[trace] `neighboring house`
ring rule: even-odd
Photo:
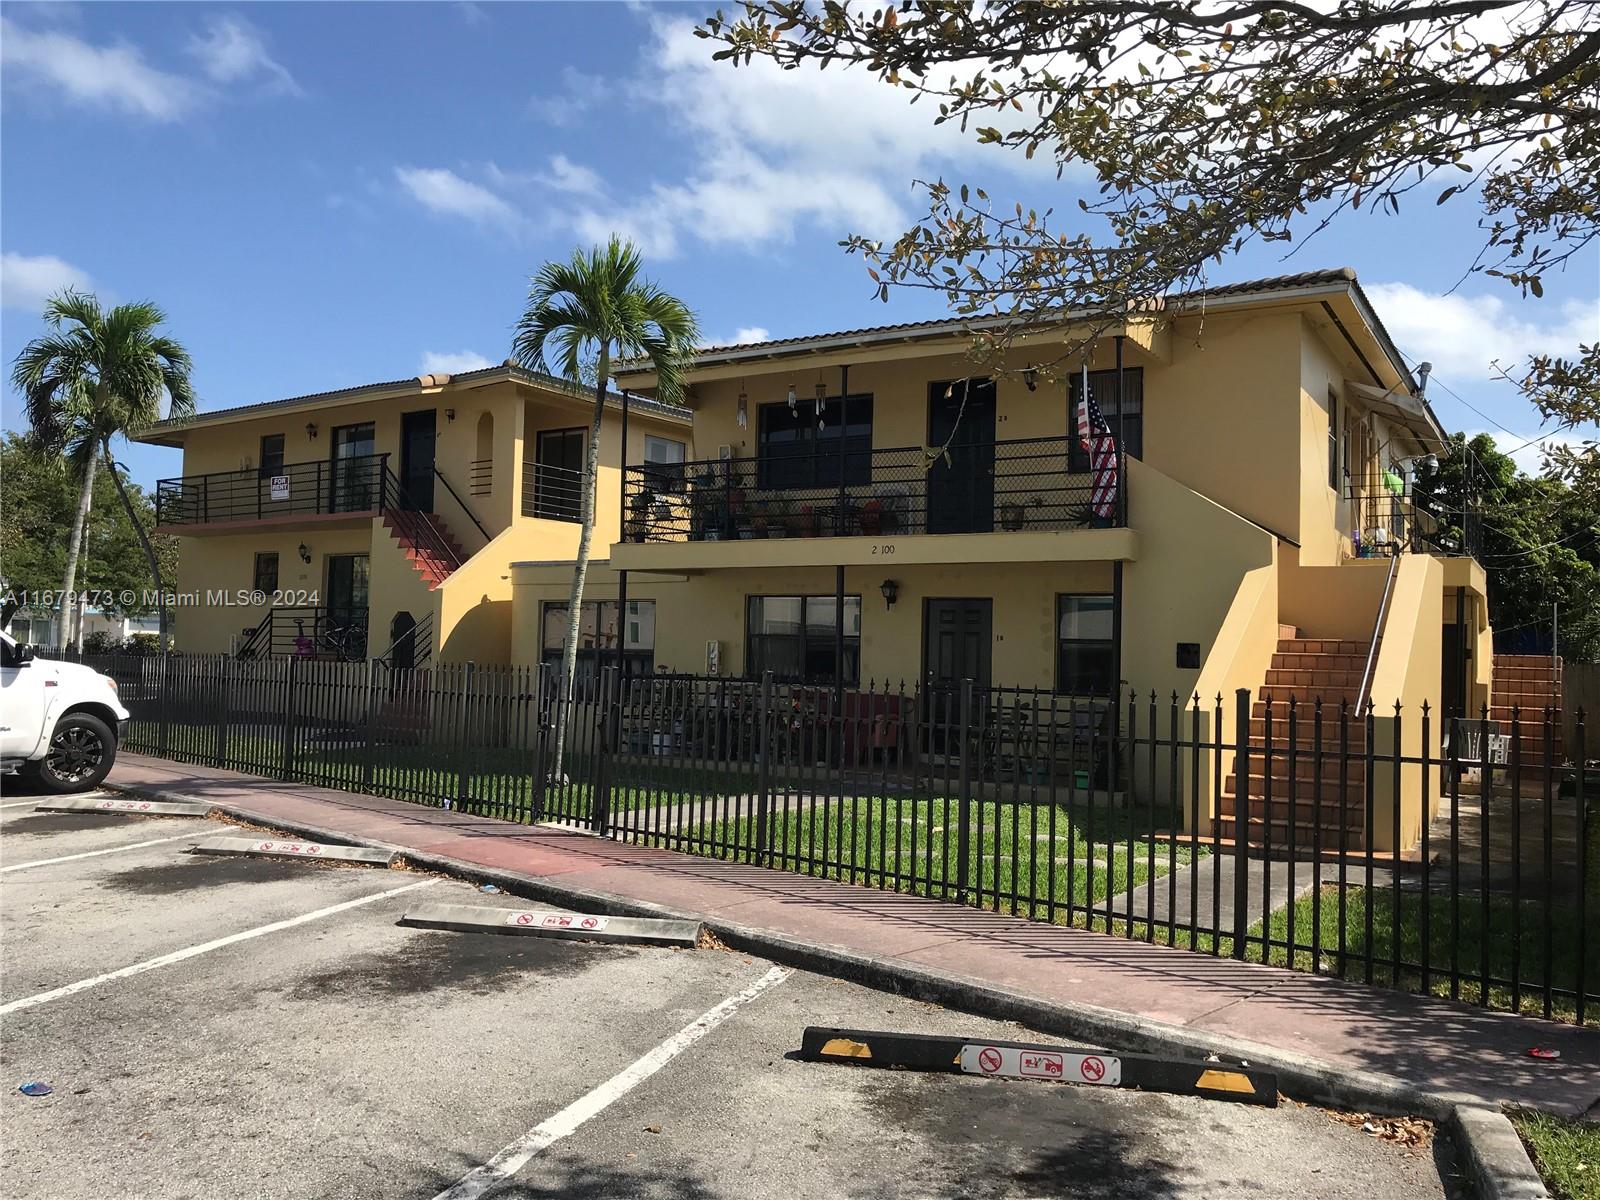
[[[90,607],[83,613],[82,630],[83,636],[104,635],[122,643],[135,635],[145,634],[156,636],[159,632],[159,616],[153,613],[140,616],[131,616],[109,613],[95,607]],[[19,644],[47,647],[55,647],[59,612],[25,608],[17,610],[4,629]]]
[[[1445,434],[1351,271],[1325,271],[1232,285],[1115,322],[1095,347],[1088,387],[1112,432],[1121,428],[1128,461],[1119,494],[1097,514],[1094,469],[1074,429],[1079,376],[1049,386],[1026,371],[1032,363],[1072,360],[1088,317],[1017,338],[1001,379],[975,378],[967,354],[973,325],[957,320],[885,327],[702,350],[690,369],[693,452],[680,472],[630,471],[624,538],[588,576],[610,650],[621,571],[626,573],[630,625],[654,629],[652,645],[628,645],[630,659],[659,671],[779,677],[858,688],[926,682],[1040,689],[1057,695],[1106,695],[1119,679],[1145,697],[1200,699],[1206,718],[1221,695],[1232,735],[1235,689],[1249,689],[1258,730],[1270,700],[1317,695],[1378,705],[1381,743],[1395,700],[1412,714],[1406,741],[1417,738],[1416,709],[1426,699],[1437,716],[1476,711],[1488,698],[1491,659],[1484,573],[1403,493],[1414,460],[1444,450]],[[531,662],[558,652],[570,565],[523,561],[514,564],[513,660]],[[653,377],[641,367],[619,374],[620,385],[648,394]],[[1417,808],[1407,807],[1404,836],[1415,834]]]
[[[578,539],[579,482],[593,409],[592,395],[575,393],[558,381],[503,365],[453,376],[436,374],[212,412],[152,427],[140,440],[184,449],[183,475],[157,484],[157,527],[182,537],[173,619],[176,642],[185,652],[355,658],[382,657],[401,666],[433,660],[507,662],[511,645],[511,561],[572,559]],[[596,545],[602,548],[619,537],[620,418],[615,397],[603,425]],[[648,439],[683,457],[690,433],[687,412],[637,399],[630,444],[638,462]]]

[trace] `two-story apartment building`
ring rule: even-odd
[[[1003,373],[974,374],[970,322],[941,320],[702,350],[691,368],[692,453],[680,471],[630,471],[622,540],[588,578],[605,640],[624,578],[630,623],[654,630],[650,649],[630,647],[635,664],[665,671],[845,682],[945,681],[1105,696],[1117,685],[1185,700],[1253,693],[1256,726],[1290,695],[1416,707],[1426,698],[1436,713],[1474,711],[1487,700],[1491,657],[1483,572],[1405,492],[1416,461],[1445,450],[1445,434],[1351,271],[1326,271],[1213,288],[1202,297],[1106,324],[1103,314],[1078,314],[1015,340]],[[514,563],[512,658],[531,662],[559,651],[569,565]],[[1097,512],[1094,468],[1074,426],[1081,374],[1047,385],[1032,364],[1073,360],[1091,327],[1101,330],[1087,362],[1089,390],[1126,456],[1115,505]],[[640,367],[620,382],[648,395],[653,378]],[[1405,817],[1408,837],[1420,816],[1414,803]]]
[[[1483,571],[1407,493],[1414,464],[1445,449],[1444,432],[1359,285],[1347,269],[1241,283],[1121,317],[1081,312],[1015,338],[1003,371],[982,374],[970,360],[971,322],[933,321],[704,349],[693,360],[686,409],[653,402],[650,371],[635,363],[618,377],[630,394],[626,440],[620,403],[602,429],[596,561],[588,574],[581,658],[586,672],[621,649],[628,670],[803,680],[856,690],[869,682],[958,683],[1105,697],[1119,685],[1169,698],[1254,696],[1253,729],[1290,695],[1468,713],[1487,701],[1491,660]],[[178,586],[192,598],[216,589],[286,593],[276,607],[188,604],[176,616],[182,650],[314,654],[533,664],[560,656],[576,540],[576,490],[590,399],[509,366],[449,377],[430,376],[216,412],[151,431],[146,440],[184,447],[184,476],[159,485],[160,525],[185,536]],[[1084,379],[1119,450],[1112,493],[1075,428]],[[1203,783],[1210,813],[1227,815],[1231,783]],[[1408,785],[1403,836],[1413,837],[1423,808]]]
[[[157,484],[157,525],[182,537],[173,632],[181,651],[350,658],[385,657],[402,665],[438,660],[505,662],[512,646],[511,562],[535,559],[571,561],[577,545],[581,477],[594,401],[555,381],[506,365],[451,376],[436,374],[221,410],[153,427],[142,440],[184,449],[183,475]],[[632,406],[631,462],[682,460],[690,438],[688,413],[640,399]],[[620,536],[618,485],[622,448],[620,411],[608,411],[602,424],[596,537],[603,546]]]

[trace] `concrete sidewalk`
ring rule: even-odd
[[[1274,968],[1226,960],[807,876],[635,846],[553,826],[531,827],[365,795],[279,782],[222,770],[124,753],[106,786],[159,791],[249,811],[267,822],[304,826],[495,870],[516,872],[559,886],[604,893],[750,929],[959,977],[1060,1005],[1085,1005],[1307,1056],[1343,1070],[1381,1073],[1432,1090],[1470,1093],[1576,1116],[1600,1106],[1600,1032]],[[1558,1062],[1529,1059],[1532,1045],[1558,1048]]]

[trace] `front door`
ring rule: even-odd
[[[333,428],[331,436],[330,492],[329,512],[356,512],[376,509],[379,481],[375,445],[374,424],[369,422]]]
[[[364,656],[369,600],[369,557],[364,554],[328,555],[326,601],[329,648],[348,658],[358,658]]]
[[[971,679],[976,687],[986,688],[990,682],[992,631],[992,602],[989,598],[969,599],[930,598],[925,603],[925,672],[935,687],[958,687],[963,680]]]
[[[927,533],[989,532],[994,526],[996,391],[993,380],[935,382],[929,385],[928,410],[929,446],[944,451],[933,462],[926,476]]]
[[[581,482],[583,474],[586,430],[581,428],[539,431],[536,442],[535,516],[549,519],[575,521],[581,518]]]
[[[403,489],[401,500],[402,507],[416,511],[433,512],[436,427],[436,410],[403,413],[402,418],[400,464],[400,479]]]

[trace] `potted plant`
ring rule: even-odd
[[[873,497],[862,504],[859,511],[859,523],[861,531],[864,535],[871,536],[879,535],[883,529],[884,507],[882,501]]]
[[[654,493],[648,490],[640,490],[629,496],[629,511],[624,536],[625,541],[640,543],[645,541],[650,510],[655,498]]]

